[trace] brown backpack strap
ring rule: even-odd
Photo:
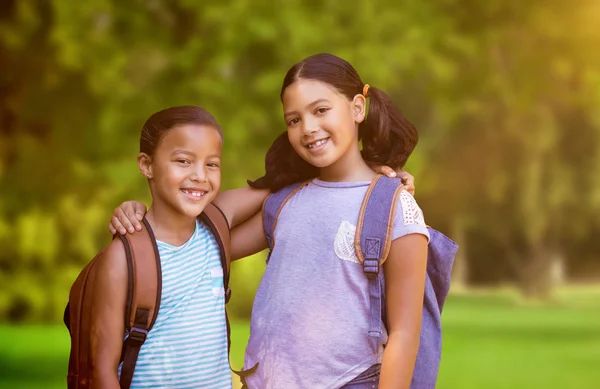
[[[231,295],[231,290],[229,287],[231,257],[230,252],[230,245],[231,241],[230,228],[229,224],[225,215],[216,205],[209,203],[204,209],[199,218],[211,231],[215,237],[219,246],[222,269],[223,269],[223,278],[225,305],[229,302]],[[226,310],[225,314],[228,345],[228,353],[230,353],[231,345],[231,328]]]
[[[229,279],[231,256],[230,244],[231,240],[230,229],[227,219],[221,210],[216,205],[209,203],[204,209],[203,213],[199,217],[201,221],[205,222],[216,238],[223,258],[222,262],[224,274],[226,275],[224,279],[228,284]],[[228,285],[225,285],[227,291]]]
[[[160,305],[162,285],[162,276],[160,259],[154,234],[145,217],[142,221],[143,226],[141,231],[125,235],[118,235],[125,247],[129,277],[127,304],[125,322],[129,334],[124,343],[122,356],[123,364],[120,379],[120,389],[129,389],[140,350],[157,317]]]

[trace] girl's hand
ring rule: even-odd
[[[414,178],[411,174],[401,169],[394,171],[390,166],[384,166],[376,165],[372,166],[373,170],[377,173],[383,174],[387,176],[392,178],[397,177],[402,179],[404,185],[406,190],[414,197],[415,193],[415,189]]]
[[[141,221],[146,213],[146,208],[144,204],[136,201],[126,201],[114,210],[111,221],[109,225],[109,230],[113,235],[117,233],[117,231],[121,234],[132,233],[136,231],[141,231],[142,228]]]

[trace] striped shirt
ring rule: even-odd
[[[196,228],[191,238],[181,246],[173,246],[163,242],[157,241],[162,267],[162,294],[159,312],[155,323],[140,351],[133,377],[131,389],[144,388],[185,388],[228,389],[232,387],[227,348],[227,337],[223,283],[223,271],[221,265],[218,245],[214,236],[204,224],[197,222]]]

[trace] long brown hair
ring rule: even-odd
[[[368,90],[369,104],[368,115],[359,126],[359,137],[362,141],[363,148],[361,152],[363,159],[370,164],[386,165],[395,168],[403,167],[418,142],[418,131],[403,115],[387,94],[377,88],[371,86]],[[347,61],[331,54],[317,54],[303,60],[292,67],[287,73],[284,79],[280,95],[281,99],[287,87],[299,80],[313,80],[327,83],[350,100],[356,95],[362,93],[365,85],[356,71]],[[318,169],[302,159],[294,150],[288,139],[286,131],[276,138],[266,155],[266,174],[255,181],[248,181],[251,186],[257,188],[268,188],[274,192],[288,185],[318,176]]]

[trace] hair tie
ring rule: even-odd
[[[365,84],[363,88],[363,93],[362,93],[365,98],[369,97],[368,96],[368,91],[370,87],[370,85],[369,84]]]

